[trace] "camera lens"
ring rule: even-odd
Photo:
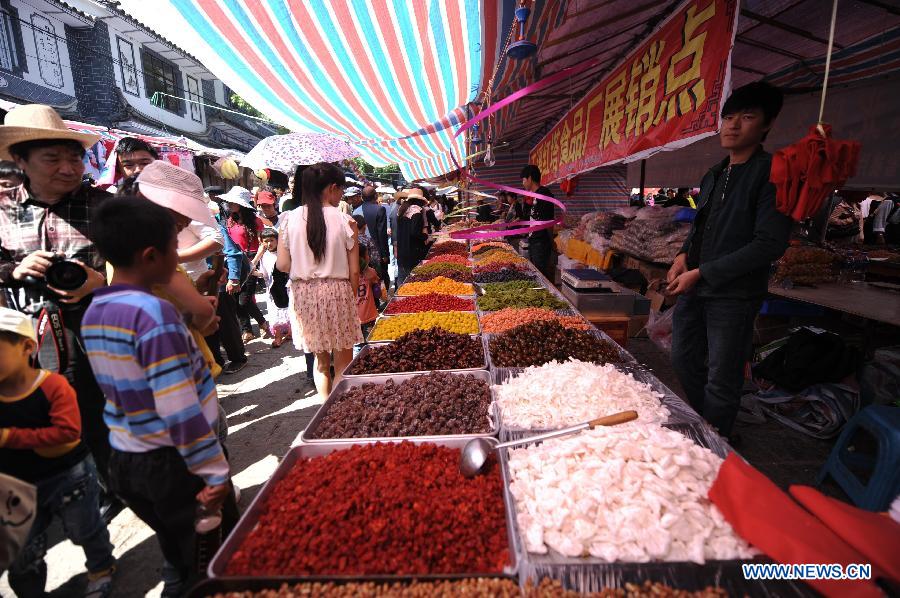
[[[87,273],[85,269],[77,263],[67,260],[61,260],[48,267],[45,273],[45,280],[49,286],[65,291],[72,291],[81,287],[87,280]]]

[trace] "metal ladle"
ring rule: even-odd
[[[464,476],[471,478],[480,474],[490,454],[495,450],[544,440],[571,434],[587,429],[592,429],[597,426],[612,426],[632,421],[638,418],[637,411],[630,410],[598,418],[568,427],[532,436],[506,442],[500,443],[494,438],[477,438],[469,441],[462,449],[459,465],[459,469]]]

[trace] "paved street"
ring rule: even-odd
[[[228,446],[235,482],[242,490],[240,506],[246,508],[261,486],[274,470],[280,457],[295,443],[320,403],[312,385],[305,382],[305,358],[288,343],[277,349],[272,349],[268,340],[257,339],[248,344],[249,364],[238,374],[220,378],[219,395],[228,417],[229,431]],[[127,510],[116,516],[110,527],[111,539],[116,548],[119,570],[115,583],[114,596],[123,598],[158,597],[162,587],[159,573],[162,557],[152,531]],[[50,548],[47,558],[49,575],[47,589],[51,597],[60,598],[81,595],[86,582],[83,552],[69,541],[61,541],[61,529],[58,525],[51,529]],[[0,596],[13,596],[4,575],[0,580]],[[266,304],[260,299],[261,308]]]

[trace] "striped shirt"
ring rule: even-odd
[[[209,369],[177,310],[168,302],[158,298],[139,288],[127,285],[113,285],[94,292],[94,298],[83,319],[82,333],[88,357],[97,380],[107,399],[103,416],[110,430],[110,442],[113,448],[124,452],[143,453],[162,447],[176,447],[190,471],[203,478],[208,485],[222,484],[228,479],[229,468],[214,430],[218,414],[216,388]]]

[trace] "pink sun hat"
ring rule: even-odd
[[[197,175],[163,160],[156,160],[145,167],[137,178],[139,192],[150,201],[201,223],[214,227],[219,226],[210,211],[201,180]]]

